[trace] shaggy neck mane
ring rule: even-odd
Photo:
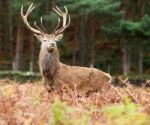
[[[48,79],[52,80],[56,73],[60,67],[59,58],[59,53],[57,49],[55,49],[52,53],[48,53],[44,51],[41,50],[40,52],[39,59],[40,70],[42,74],[42,75]]]

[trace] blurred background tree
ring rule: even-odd
[[[49,33],[53,30],[57,23],[57,15],[52,13],[52,7],[55,7],[56,3],[61,9],[65,5],[68,7],[71,18],[71,24],[64,34],[64,39],[58,43],[60,50],[61,57],[61,61],[67,64],[72,65],[78,65],[91,67],[95,67],[103,70],[112,74],[122,74],[126,75],[131,74],[146,74],[150,73],[150,54],[149,50],[150,40],[150,1],[148,0],[79,0],[43,0],[45,1],[37,0],[12,0],[14,1],[8,0],[4,1],[0,0],[0,70],[27,71],[38,71],[38,55],[40,47],[40,43],[33,37],[33,35],[24,25],[20,15],[20,9],[23,4],[25,9],[32,3],[33,1],[36,7],[35,9],[31,14],[29,20],[33,26],[35,20],[39,22],[41,15],[44,20],[44,24],[46,28]]]

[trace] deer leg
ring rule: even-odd
[[[45,80],[43,80],[44,85],[45,89],[49,92],[52,92],[53,90],[53,89],[49,83],[49,81]]]

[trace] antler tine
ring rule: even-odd
[[[59,14],[59,15],[63,17],[63,26],[67,25],[66,24],[66,18],[68,14],[68,10],[66,6],[64,6],[66,12],[64,12],[64,14],[56,4],[56,8],[57,9],[53,8],[55,12]]]
[[[57,31],[56,30],[56,34],[58,34],[64,31],[70,24],[70,16],[68,17],[68,21],[67,25],[64,26]]]
[[[34,21],[34,26],[39,30],[42,32],[43,32],[41,28],[38,26],[37,25],[36,21]]]
[[[59,34],[63,32],[70,24],[70,16],[68,17],[68,21],[67,25],[64,26],[55,32],[55,34]]]
[[[26,13],[28,14],[26,15],[29,15],[35,7],[34,8],[33,4],[32,2],[28,9]]]
[[[62,15],[63,13],[57,5],[56,4],[57,11],[61,13]]]
[[[56,28],[54,30],[54,34],[58,28],[60,24],[60,18],[58,16],[58,22]]]
[[[57,10],[58,9],[53,8],[54,11],[61,16],[63,14]]]
[[[24,22],[28,29],[37,34],[43,34],[43,32],[38,29],[38,30],[30,26],[30,24],[29,24],[27,19],[29,14],[31,13],[34,8],[33,4],[32,2],[25,14],[23,12],[23,6],[22,4],[21,11],[21,16]]]
[[[41,23],[41,26],[44,31],[46,31],[46,30],[43,24],[43,20],[42,15],[40,19]]]
[[[23,11],[23,4],[21,7],[21,16],[23,17],[24,16]]]
[[[66,6],[64,6],[66,12],[68,15],[68,10]]]
[[[67,22],[66,29],[70,24],[70,20],[71,22],[70,14],[68,18],[68,24]]]
[[[66,6],[64,6],[65,10],[65,12],[63,12],[58,8],[60,7],[56,6],[56,10],[54,7],[53,9],[55,12],[63,18],[63,26],[59,29],[57,31],[55,30],[59,27],[55,28],[54,33],[54,34],[58,34],[61,33],[69,26],[70,22],[70,17],[69,15],[68,24],[67,21],[68,10]],[[67,24],[66,25],[66,23],[67,23]]]

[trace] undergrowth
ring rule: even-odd
[[[145,113],[142,112],[142,110],[141,106],[137,104],[132,102],[129,98],[126,98],[124,103],[122,104],[118,104],[107,106],[106,105],[103,109],[104,114],[106,118],[107,122],[108,125],[134,125],[132,124],[137,125],[148,125],[149,123],[149,116]]]
[[[112,86],[110,90],[91,94],[88,98],[86,95],[73,91],[66,87],[61,88],[60,90],[56,90],[50,93],[46,92],[41,82],[35,82],[34,84],[28,83],[23,84],[19,85],[14,81],[1,80],[0,83],[0,125],[21,125],[19,124],[26,125],[150,125],[150,88],[144,87],[135,87],[131,85],[126,81],[126,87],[121,88]]]
[[[84,109],[78,109],[74,107],[74,108],[70,106],[69,107],[66,103],[62,102],[57,98],[54,101],[54,102],[51,107],[52,118],[51,116],[49,125],[89,125],[93,124],[91,122],[91,112],[87,111],[84,111]]]
[[[51,107],[51,109],[52,117],[51,117],[49,125],[90,125],[99,124],[96,121],[92,123],[92,114],[96,111],[102,112],[103,113],[106,120],[106,124],[111,125],[148,125],[149,123],[149,117],[147,113],[142,112],[141,106],[131,101],[130,98],[126,98],[122,104],[118,104],[108,105],[102,107],[102,111],[96,108],[95,110],[92,110],[92,106],[89,110],[85,111],[82,109],[80,109],[80,110],[74,107],[68,106],[66,103],[62,102],[57,98],[54,101],[54,102]]]

